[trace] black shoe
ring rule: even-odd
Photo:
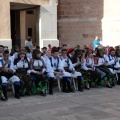
[[[30,92],[26,92],[25,95],[31,96],[31,93]]]
[[[69,93],[69,91],[67,90],[62,90],[62,92]]]
[[[85,86],[85,89],[89,90],[91,89]]]
[[[115,84],[113,83],[110,85],[113,87],[115,87]]]
[[[100,88],[101,86],[101,84],[97,84],[96,87]]]
[[[15,97],[16,99],[20,99],[20,95],[18,94],[16,94]]]
[[[53,95],[53,91],[49,91],[49,94],[52,95]]]
[[[120,85],[120,82],[117,81],[117,84]]]
[[[7,101],[8,99],[9,98],[1,97],[1,101]]]
[[[108,88],[112,88],[112,86],[108,85],[105,86]]]
[[[78,89],[78,91],[83,92],[83,89]]]
[[[46,95],[46,93],[45,92],[41,92],[40,95],[45,97]]]
[[[75,91],[75,90],[71,88],[72,89],[68,89],[68,91],[74,93]]]
[[[20,93],[20,96],[25,96],[25,93]]]

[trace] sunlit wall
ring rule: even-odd
[[[108,45],[113,46],[120,45],[120,0],[104,0],[103,12],[102,27],[102,33],[103,43],[104,45]]]

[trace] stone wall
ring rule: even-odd
[[[60,41],[61,45],[65,43],[69,44],[74,47],[75,46],[78,44],[85,45],[83,44],[88,44],[88,45],[92,43],[95,36],[97,35],[101,37],[102,37],[102,23],[101,21],[103,17],[103,0],[58,0],[58,38]]]

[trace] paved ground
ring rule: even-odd
[[[120,120],[120,86],[116,86],[116,87],[111,89],[107,88],[94,88],[90,90],[86,90],[82,93],[78,92],[74,93],[60,93],[56,90],[53,96],[47,95],[47,97],[38,96],[38,95],[27,97],[23,97],[19,100],[15,99],[9,95],[9,100],[6,102],[1,102],[0,100],[0,120]]]

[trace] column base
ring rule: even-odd
[[[40,46],[43,47],[48,47],[48,44],[51,44],[53,46],[59,47],[59,40],[57,39],[42,39],[40,43],[41,43]]]
[[[8,46],[8,47],[11,51],[12,45],[12,40],[10,39],[0,39],[0,45],[7,46]]]

